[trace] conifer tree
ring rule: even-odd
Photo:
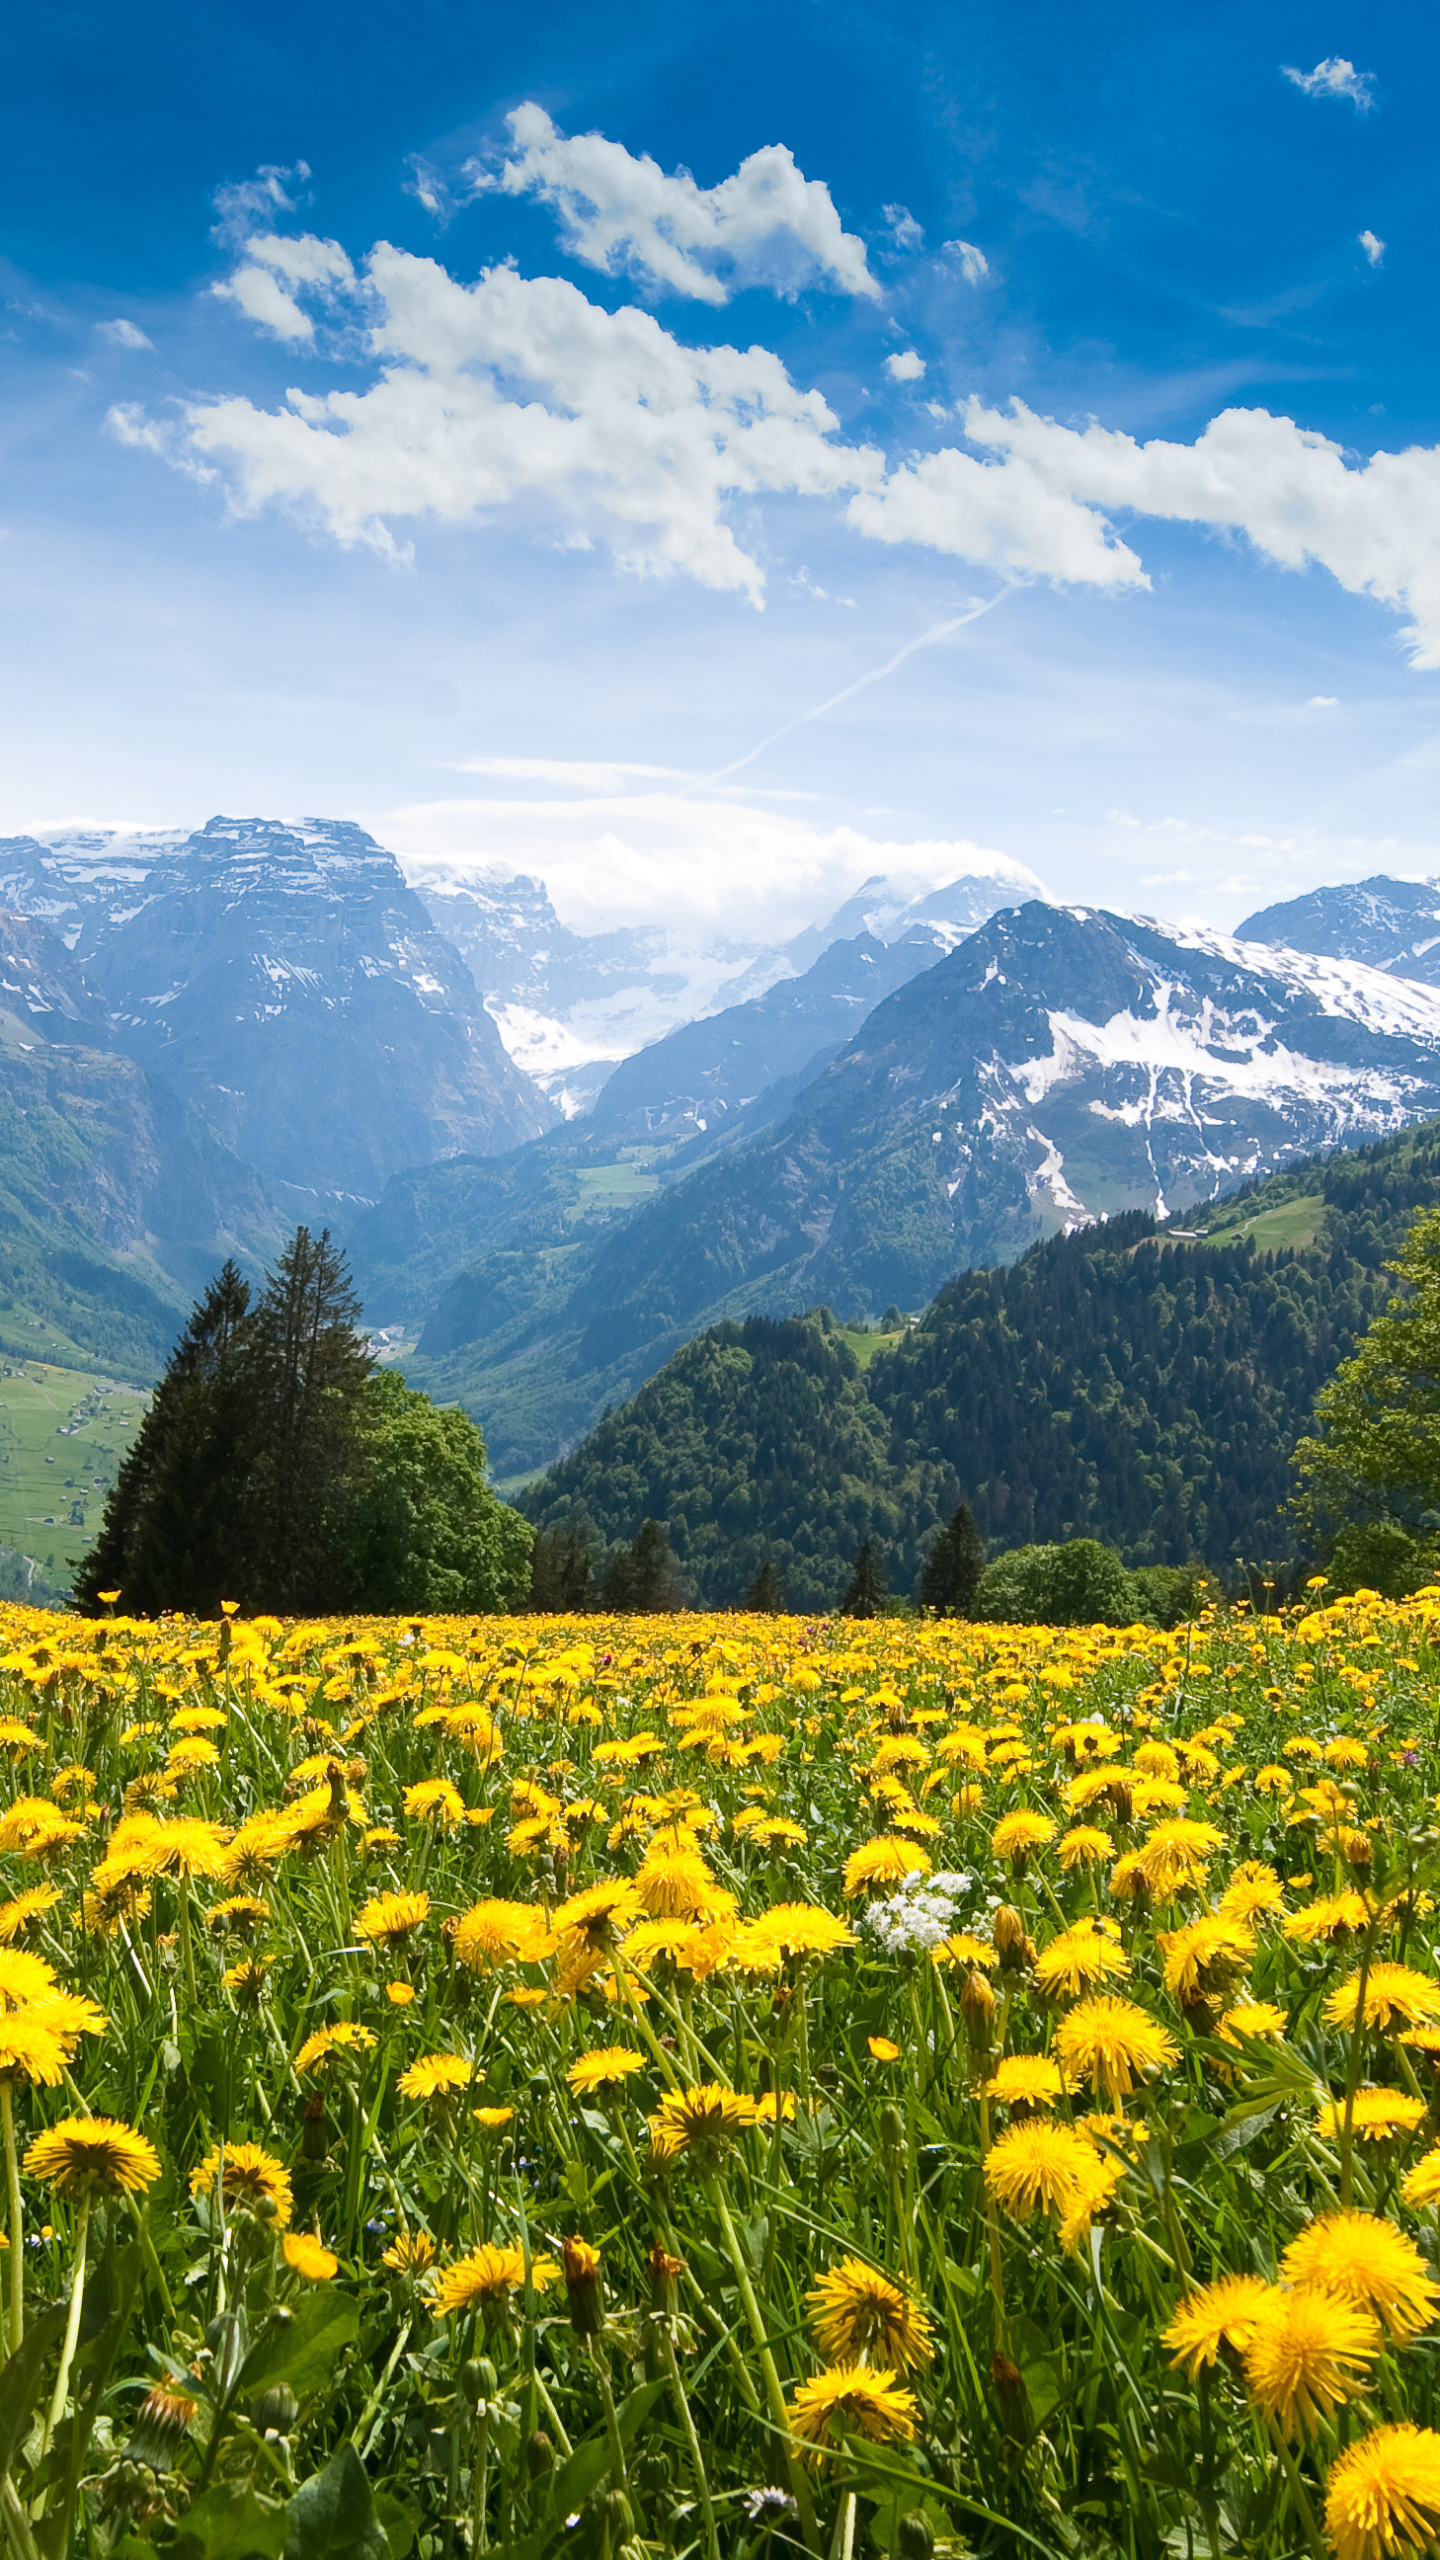
[[[674,1611],[682,1605],[683,1595],[678,1567],[664,1526],[649,1517],[641,1523],[635,1537],[612,1556],[602,1585],[603,1606],[620,1613],[653,1614]]]
[[[127,1609],[139,1615],[167,1608],[215,1615],[221,1597],[258,1604],[264,1592],[254,1573],[260,1523],[260,1459],[266,1420],[254,1370],[255,1318],[248,1285],[229,1259],[193,1311],[109,1496],[96,1546],[78,1568],[73,1589],[81,1606],[93,1606],[100,1590],[120,1589]]]
[[[361,1309],[344,1260],[325,1229],[316,1239],[301,1225],[270,1276],[255,1317],[257,1361],[268,1418],[263,1485],[265,1532],[263,1571],[271,1608],[283,1611],[325,1608],[333,1588],[331,1544],[334,1522],[348,1509],[362,1465],[359,1443],[361,1393],[375,1363],[358,1328]]]
[[[985,1549],[968,1505],[962,1502],[933,1538],[921,1577],[920,1603],[940,1614],[967,1618],[971,1615],[976,1590],[985,1566]]]
[[[867,1537],[855,1557],[850,1579],[840,1603],[840,1615],[865,1620],[881,1614],[888,1596],[888,1580],[872,1540]]]
[[[531,1552],[531,1580],[528,1606],[532,1612],[547,1614],[576,1614],[593,1606],[594,1534],[582,1513],[536,1535]]]
[[[758,1571],[742,1597],[740,1608],[757,1613],[778,1614],[785,1610],[785,1591],[783,1579],[771,1556],[767,1553]]]

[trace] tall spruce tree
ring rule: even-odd
[[[575,1614],[594,1606],[593,1580],[595,1547],[595,1535],[584,1514],[576,1514],[548,1530],[536,1533],[531,1552],[529,1610],[543,1614]]]
[[[94,1606],[99,1591],[119,1589],[128,1611],[141,1615],[167,1609],[214,1615],[223,1597],[259,1606],[265,1595],[256,1571],[262,1524],[260,1456],[267,1422],[255,1364],[256,1320],[247,1284],[233,1261],[228,1260],[192,1313],[108,1498],[96,1546],[78,1567],[73,1590],[81,1606]]]
[[[255,1315],[255,1347],[269,1423],[263,1464],[264,1576],[270,1607],[282,1611],[321,1609],[334,1604],[336,1567],[333,1551],[336,1525],[351,1509],[364,1462],[361,1448],[362,1394],[375,1362],[358,1328],[361,1310],[343,1255],[333,1246],[327,1229],[316,1238],[301,1225],[269,1278]]]
[[[873,1541],[867,1538],[855,1557],[850,1579],[840,1602],[840,1615],[867,1620],[881,1614],[888,1596],[888,1580]]]
[[[742,1609],[756,1613],[779,1614],[785,1610],[785,1590],[783,1578],[773,1559],[767,1552],[758,1571],[744,1593],[739,1604]]]
[[[949,1520],[934,1534],[924,1566],[919,1593],[921,1604],[941,1615],[971,1617],[976,1590],[985,1567],[985,1549],[968,1505],[962,1502]]]
[[[621,1613],[652,1614],[678,1610],[683,1604],[681,1576],[664,1526],[649,1517],[642,1522],[633,1539],[612,1555],[601,1587],[604,1607]]]

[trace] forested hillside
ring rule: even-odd
[[[893,1589],[912,1589],[930,1531],[964,1498],[996,1546],[1091,1536],[1119,1546],[1130,1563],[1203,1561],[1220,1573],[1295,1556],[1288,1458],[1320,1388],[1388,1295],[1385,1266],[1417,1208],[1434,1202],[1440,1177],[1440,1123],[1277,1176],[1175,1230],[1138,1212],[1038,1246],[1009,1268],[966,1272],[893,1342],[842,1330],[825,1310],[800,1320],[719,1325],[689,1346],[530,1490],[521,1507],[542,1527],[583,1512],[605,1544],[630,1537],[646,1515],[664,1521],[698,1600],[717,1606],[739,1597],[768,1553],[796,1607],[833,1606],[860,1540],[871,1536],[884,1548]]]

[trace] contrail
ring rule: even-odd
[[[830,698],[794,716],[741,758],[686,785],[677,796],[683,798],[700,789],[711,787],[744,769],[790,732],[831,712],[868,687],[888,677],[916,652],[940,641],[989,612],[1015,588],[1008,582],[997,594],[964,613],[931,627],[901,647],[888,661],[866,673]]]

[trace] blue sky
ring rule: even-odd
[[[1222,923],[1320,879],[1440,869],[1433,813],[1440,725],[1440,390],[1435,317],[1437,22],[1417,7],[842,6],[769,0],[763,8],[93,7],[12,13],[4,43],[0,690],[6,831],[80,817],[170,825],[221,810],[354,814],[414,858],[542,869],[576,922],[655,916],[747,934],[792,929],[876,867],[940,876],[981,846],[1029,865],[1060,895]]]

